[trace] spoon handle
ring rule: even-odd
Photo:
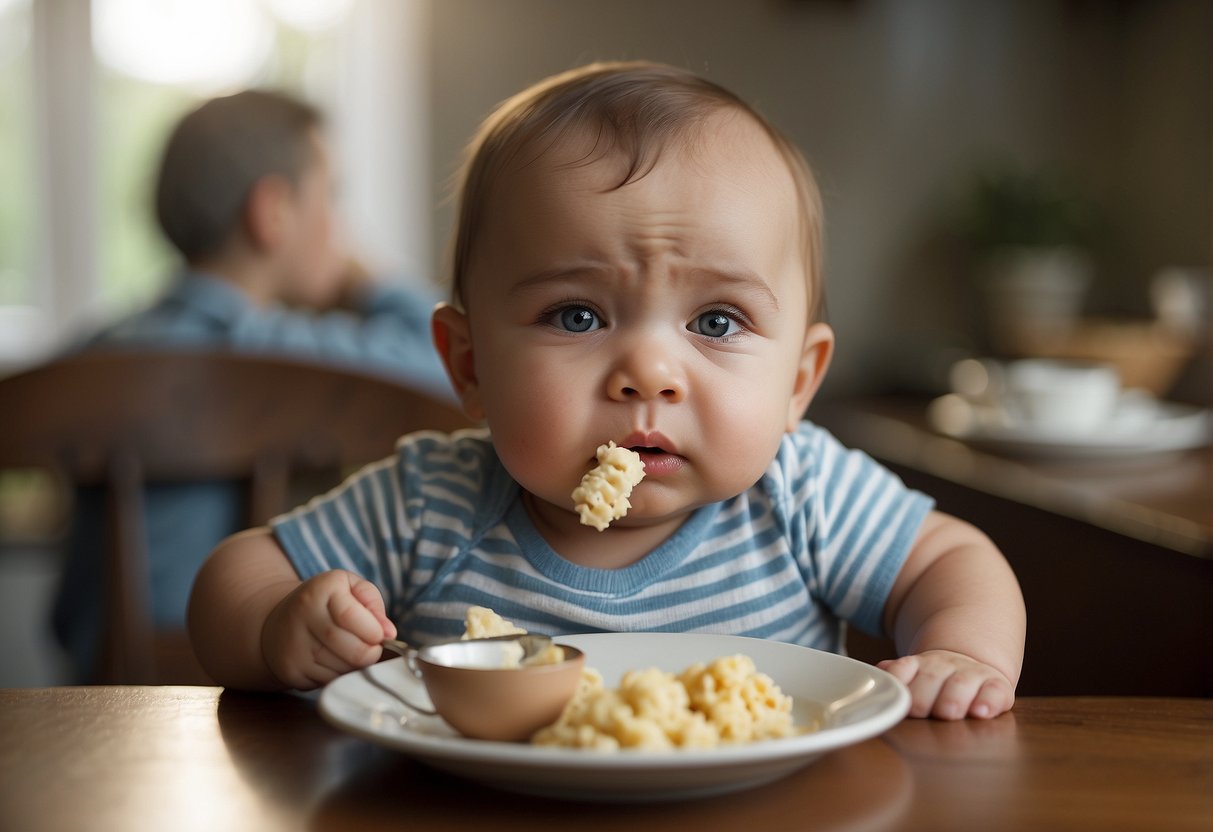
[[[411,674],[418,679],[422,679],[421,674],[415,664],[416,650],[404,641],[392,638],[386,638],[381,641],[381,646],[402,656],[406,667]],[[401,693],[397,691],[389,691],[397,699],[415,711],[428,716],[437,716],[437,710],[420,706],[410,701]],[[386,689],[381,683],[375,683],[380,687]]]
[[[381,646],[407,658],[411,653],[415,652],[413,647],[401,640],[393,638],[386,638],[381,641]]]

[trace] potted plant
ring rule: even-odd
[[[1079,317],[1093,273],[1089,249],[1094,228],[1094,213],[1089,203],[1065,188],[1059,179],[1035,172],[1004,168],[982,172],[974,181],[961,222],[961,232],[971,250],[987,306],[995,346],[1010,352],[1020,352],[1024,339],[1055,336],[1068,330]]]

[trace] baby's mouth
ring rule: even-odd
[[[656,431],[641,431],[637,430],[625,437],[620,444],[644,457],[654,457],[678,453],[677,448],[664,434]]]

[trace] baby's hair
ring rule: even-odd
[[[452,300],[464,307],[466,272],[491,191],[504,170],[532,163],[568,134],[576,132],[594,137],[593,148],[580,163],[589,163],[613,153],[623,157],[626,171],[614,187],[622,187],[645,176],[656,164],[662,150],[672,139],[690,143],[697,137],[693,130],[715,114],[730,110],[751,118],[769,137],[793,176],[801,215],[801,238],[809,288],[811,321],[824,314],[824,286],[821,278],[822,228],[820,195],[809,165],[795,145],[756,110],[725,88],[689,71],[657,62],[597,62],[550,77],[504,101],[488,116],[470,142],[456,184],[458,215],[451,255]]]
[[[175,126],[165,146],[156,181],[155,210],[162,231],[187,261],[194,262],[218,252],[238,227],[244,206],[254,184],[267,175],[283,175],[295,185],[316,155],[312,137],[323,121],[320,111],[308,104],[282,93],[262,90],[249,90],[207,101],[183,117]]]

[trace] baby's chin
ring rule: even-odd
[[[638,530],[673,524],[675,528],[704,506],[721,501],[735,495],[705,496],[690,500],[684,496],[662,487],[661,483],[645,481],[634,490],[630,498],[631,506],[624,517],[612,521],[608,529]]]

